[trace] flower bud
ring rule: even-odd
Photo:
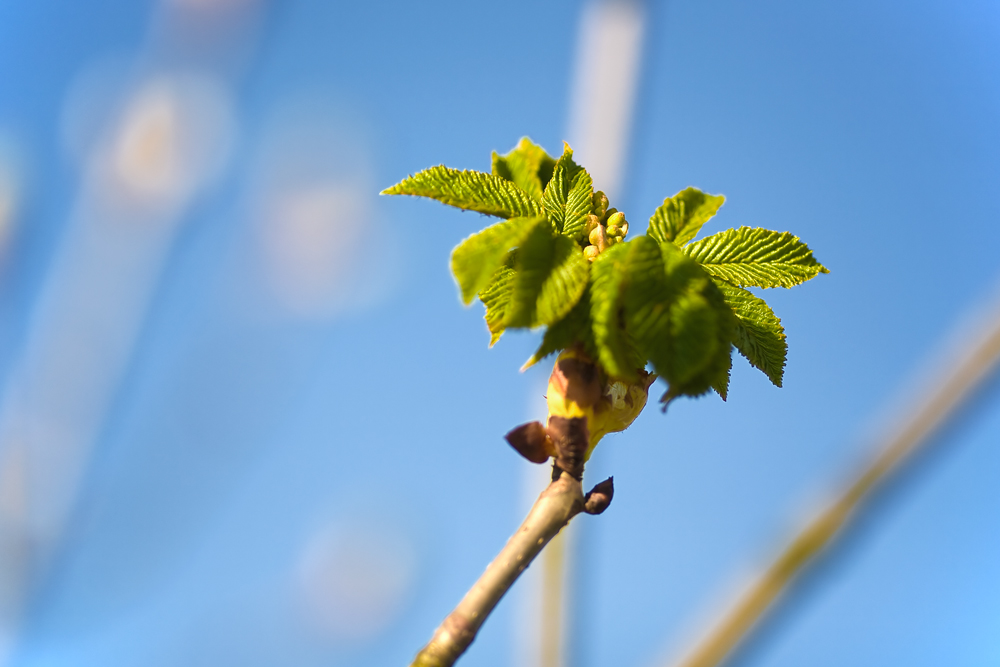
[[[592,262],[599,256],[600,252],[597,246],[593,245],[589,245],[584,248],[584,254],[588,261]]]
[[[621,226],[623,236],[627,235],[628,233],[629,226],[627,221],[625,221]]]
[[[601,225],[599,225],[591,231],[589,235],[589,240],[592,245],[597,247],[599,252],[603,252],[609,245],[609,240],[605,228]]]
[[[598,218],[603,218],[608,208],[609,201],[606,195],[601,191],[594,191],[592,198],[592,207],[594,214],[598,216]]]
[[[603,222],[604,221],[608,220],[611,216],[618,212],[619,211],[615,208],[609,208],[601,218]]]
[[[617,211],[607,217],[606,224],[609,228],[614,227],[619,228],[626,222],[624,213]]]
[[[588,215],[587,220],[585,224],[584,231],[588,236],[593,230],[600,225],[600,218],[596,215]]]
[[[616,237],[623,236],[622,228],[618,226],[609,224],[606,228],[606,233],[611,237]]]

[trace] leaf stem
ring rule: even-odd
[[[545,546],[572,518],[584,510],[585,502],[580,481],[554,465],[552,482],[539,496],[523,523],[454,610],[449,614],[435,632],[431,640],[416,656],[410,667],[450,667],[457,660],[473,641],[480,627],[502,597]]]

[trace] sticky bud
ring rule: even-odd
[[[616,237],[623,236],[622,228],[618,226],[609,224],[606,229],[607,236]]]
[[[587,220],[585,224],[584,231],[588,236],[594,229],[600,225],[600,218],[596,215],[587,215]]]
[[[588,262],[593,262],[602,251],[598,250],[596,245],[590,245],[583,249],[583,256],[586,257]]]
[[[609,208],[602,217],[602,221],[606,221],[613,215],[619,211],[615,208]]]
[[[594,191],[592,198],[592,207],[594,212],[599,218],[603,218],[608,209],[609,201],[607,197],[603,191]]]

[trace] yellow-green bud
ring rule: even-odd
[[[608,216],[606,223],[609,228],[613,227],[620,228],[626,221],[624,213],[616,211],[614,214]]]
[[[590,232],[589,237],[590,243],[598,248],[601,253],[609,246],[609,240],[605,228],[599,224],[595,229]]]
[[[613,215],[619,211],[615,208],[609,208],[602,217],[602,221],[606,221]]]
[[[606,228],[606,231],[609,236],[614,237],[623,236],[622,228],[618,226],[609,224]]]
[[[621,225],[621,227],[623,236],[627,235],[628,233],[629,226],[627,221]]]
[[[609,201],[606,195],[601,191],[594,191],[592,198],[592,207],[594,212],[599,218],[603,218],[608,208]]]
[[[599,256],[600,252],[597,246],[593,245],[589,245],[584,248],[584,254],[588,261],[592,262]]]
[[[596,215],[588,215],[586,223],[585,224],[584,231],[588,236],[596,227],[600,226],[600,218]]]

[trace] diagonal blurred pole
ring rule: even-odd
[[[604,191],[613,202],[622,191],[640,68],[646,8],[644,0],[594,0],[584,6],[579,26],[568,119],[568,140],[579,163],[585,165],[593,178],[595,188]],[[517,657],[519,667],[565,667],[572,662],[571,637],[574,566],[578,527],[571,524],[553,539],[541,556],[541,568],[526,581],[531,609],[523,616],[526,627],[518,628],[528,639],[529,649]],[[532,488],[531,499],[548,483],[548,474],[537,478],[533,468],[528,483]]]
[[[843,534],[875,490],[896,472],[970,400],[995,372],[1000,361],[1000,304],[993,302],[986,312],[985,323],[976,334],[959,346],[921,397],[909,404],[913,406],[898,422],[896,428],[883,439],[877,455],[846,484],[835,501],[815,517],[789,541],[748,590],[741,594],[694,647],[680,660],[670,663],[675,667],[713,667],[724,663],[755,629],[777,600],[796,584],[798,575],[821,556],[827,547]]]

